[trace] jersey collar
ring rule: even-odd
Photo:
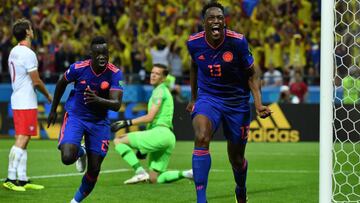
[[[224,43],[226,36],[226,29],[224,28],[223,32],[224,30],[224,37],[222,41],[219,45],[215,47],[210,44],[207,40],[206,35],[206,31],[205,34],[205,40],[208,45],[209,46],[213,49],[217,49]]]

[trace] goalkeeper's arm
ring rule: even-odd
[[[161,104],[161,99],[159,99],[155,104],[154,102],[151,108],[147,114],[143,116],[130,120],[122,120],[115,122],[112,124],[111,125],[111,131],[114,132],[115,132],[121,129],[132,125],[136,125],[144,123],[148,123],[153,121],[156,115],[159,111]]]

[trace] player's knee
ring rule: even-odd
[[[77,159],[77,157],[75,153],[70,153],[70,151],[62,151],[61,157],[63,164],[68,165],[73,164]]]
[[[235,158],[237,159],[233,158],[234,159],[230,158],[229,160],[233,168],[235,168],[237,170],[242,170],[244,167],[246,163],[246,159],[244,158]]]
[[[206,134],[207,133],[200,133],[196,134],[196,136],[195,141],[197,146],[202,147],[207,147],[209,145],[211,138],[211,136]]]
[[[77,160],[75,156],[68,154],[63,154],[61,158],[62,158],[62,163],[66,165],[70,165],[72,164]]]

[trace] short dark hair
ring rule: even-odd
[[[104,37],[100,36],[97,36],[93,38],[91,42],[91,47],[96,44],[106,44],[107,43]]]
[[[153,67],[157,67],[163,69],[163,75],[166,76],[169,74],[169,71],[166,65],[158,63],[154,64],[153,63]]]
[[[13,34],[18,42],[19,42],[25,39],[27,35],[26,30],[29,30],[31,27],[31,22],[28,20],[24,18],[20,18],[22,19],[18,19],[14,24],[12,30]]]
[[[205,16],[207,9],[214,7],[220,8],[224,14],[224,7],[221,5],[223,4],[221,4],[216,1],[211,1],[211,2],[205,5],[202,10],[202,18],[205,18]]]

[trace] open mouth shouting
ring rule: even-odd
[[[216,39],[220,38],[221,34],[222,31],[223,33],[223,28],[220,27],[220,25],[216,25],[212,26],[210,30],[211,32],[212,37],[215,39]]]

